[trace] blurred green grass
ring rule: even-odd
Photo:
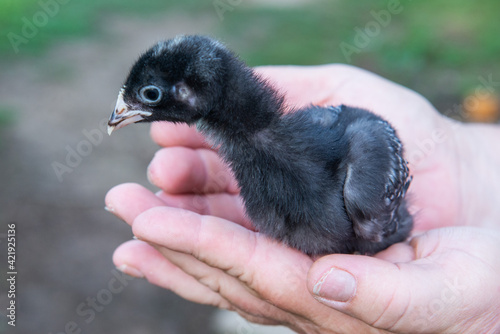
[[[29,19],[43,8],[39,1],[46,3],[58,0],[0,0],[0,29],[2,36],[0,43],[0,55],[4,58],[38,55],[48,48],[54,41],[99,33],[99,24],[108,14],[139,15],[147,16],[154,13],[181,11],[213,15],[215,21],[219,23],[214,34],[226,41],[251,65],[274,64],[294,64],[307,65],[338,62],[349,62],[375,72],[418,91],[440,107],[470,91],[480,84],[478,77],[500,72],[498,57],[500,53],[500,22],[497,18],[500,8],[499,0],[484,0],[477,4],[468,0],[442,1],[420,1],[400,0],[401,12],[390,16],[390,22],[385,26],[380,26],[379,32],[369,39],[367,45],[347,60],[340,47],[341,43],[353,44],[357,35],[356,28],[364,30],[367,24],[376,22],[373,13],[386,10],[393,1],[373,0],[353,1],[309,0],[298,6],[281,7],[272,6],[273,1],[268,1],[266,5],[258,5],[251,1],[218,0],[230,7],[219,17],[212,1],[186,0],[144,0],[140,2],[131,0],[66,0],[67,4],[60,5],[60,9],[29,43],[21,45],[22,51],[16,55],[7,37],[8,32],[21,33],[23,16]]]
[[[140,1],[128,0],[7,0],[0,0],[0,30],[1,34],[0,45],[0,56],[9,58],[16,55],[8,35],[9,33],[24,37],[22,31],[25,24],[24,18],[31,22],[35,21],[34,17],[41,12],[46,13],[49,18],[45,24],[39,28],[35,38],[28,38],[29,42],[19,46],[21,56],[39,54],[45,50],[55,41],[65,38],[73,38],[99,32],[99,21],[105,19],[106,14],[122,14],[145,15],[164,11],[181,5],[188,10],[202,9],[201,2],[196,0],[173,1],[155,0],[144,0]]]
[[[359,53],[353,53],[350,63],[371,70],[418,91],[432,100],[451,98],[464,95],[480,84],[478,77],[500,72],[500,39],[498,35],[500,23],[496,16],[500,11],[500,2],[496,0],[484,0],[480,4],[464,0],[457,0],[453,2],[435,1],[401,1],[401,12],[392,16],[387,26],[380,26],[380,33],[376,34]],[[369,22],[376,22],[372,13],[387,10],[389,1],[374,0],[370,1],[325,1],[315,5],[310,4],[303,8],[285,10],[279,9],[255,9],[231,12],[224,21],[226,31],[240,43],[238,50],[244,50],[243,55],[252,65],[267,64],[317,64],[337,62],[348,62],[340,47],[342,42],[355,46],[356,28],[363,30]]]
[[[4,105],[0,105],[0,135],[5,131],[5,128],[9,125],[15,122],[17,117],[16,109],[12,107]],[[5,145],[4,141],[4,137],[0,136],[0,148],[1,150]]]

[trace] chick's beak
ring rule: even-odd
[[[123,98],[124,90],[122,89],[119,94],[114,111],[113,111],[108,122],[108,126],[107,130],[109,136],[115,130],[126,126],[126,125],[138,122],[144,119],[144,118],[152,115],[152,113],[148,111],[138,110],[133,110],[130,106],[126,104]]]

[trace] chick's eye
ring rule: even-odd
[[[139,95],[143,102],[149,104],[155,104],[159,102],[161,100],[162,94],[161,90],[158,87],[151,85],[143,87],[139,92]]]

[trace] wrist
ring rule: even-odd
[[[462,200],[461,206],[463,211],[463,224],[494,228],[500,228],[500,189],[500,151],[496,147],[500,140],[500,127],[494,125],[480,124],[467,124],[459,123],[454,126],[454,133],[456,146],[459,175],[458,181],[461,186],[461,192],[460,197]]]

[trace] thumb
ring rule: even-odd
[[[308,289],[318,301],[334,309],[359,319],[376,328],[399,332],[444,331],[449,327],[437,319],[442,319],[447,310],[455,310],[463,288],[457,281],[447,277],[439,266],[432,263],[417,264],[413,262],[403,263],[393,263],[378,258],[356,255],[335,254],[323,257],[314,263],[308,272]]]

